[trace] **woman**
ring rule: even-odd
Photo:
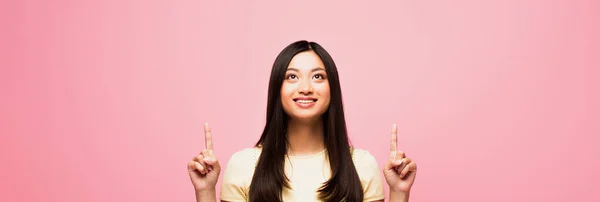
[[[222,201],[373,201],[381,201],[385,198],[378,165],[374,158],[368,151],[352,148],[348,139],[342,102],[341,88],[335,63],[325,49],[315,42],[297,41],[287,46],[276,59],[273,66],[269,83],[266,124],[262,134],[254,148],[244,149],[235,153],[230,159],[223,177],[220,197]],[[188,163],[188,170],[196,192],[197,201],[216,201],[215,188],[220,171],[220,165],[214,157],[210,127],[205,123],[206,149]],[[385,178],[390,188],[390,201],[408,201],[410,191],[416,175],[416,164],[402,152],[396,152],[396,125],[392,130],[390,159],[383,169]]]

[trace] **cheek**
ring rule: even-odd
[[[283,84],[280,92],[281,96],[281,98],[288,98],[292,97],[294,91],[293,86],[289,85]]]
[[[285,111],[289,111],[291,107],[293,104],[292,98],[294,94],[294,86],[283,84],[280,93],[280,99],[282,103],[283,107]]]
[[[320,97],[326,99],[327,102],[324,104],[328,105],[330,101],[331,97],[330,90],[328,85],[326,85],[324,86],[319,91]]]
[[[319,90],[320,96],[329,98],[330,96],[330,88],[328,84],[327,83],[320,87]]]

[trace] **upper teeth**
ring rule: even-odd
[[[302,103],[311,103],[314,101],[312,100],[297,100],[297,102]]]

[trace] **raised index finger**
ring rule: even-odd
[[[204,124],[205,138],[205,145],[207,150],[212,153],[213,149],[213,147],[212,136],[210,127],[208,123],[206,123]]]
[[[397,125],[395,124],[393,124],[392,129],[390,133],[391,133],[390,146],[390,156],[391,158],[395,158],[396,153],[397,149]]]

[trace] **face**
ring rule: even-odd
[[[316,53],[312,51],[307,51],[296,54],[289,63],[281,89],[281,98],[284,111],[293,119],[298,120],[314,120],[320,118],[321,115],[327,111],[330,101],[330,89],[324,64]]]

